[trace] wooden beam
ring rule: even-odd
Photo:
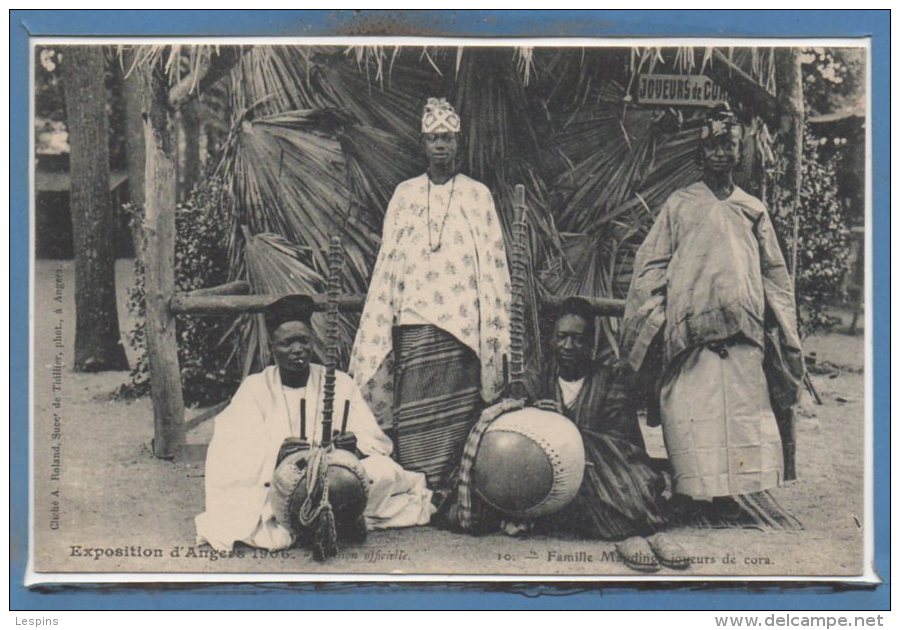
[[[186,432],[190,432],[204,422],[216,416],[227,407],[231,400],[225,400],[202,411],[192,418],[185,422],[185,428]]]
[[[185,315],[213,315],[226,316],[261,312],[284,295],[199,295],[193,292],[175,294],[170,302],[171,313]],[[611,298],[584,297],[597,316],[606,316],[621,317],[624,313],[624,300]],[[347,294],[338,298],[338,309],[345,312],[361,312],[366,298],[365,294]],[[542,301],[542,307],[551,308],[558,307],[566,297],[551,296]],[[316,311],[324,311],[326,307],[326,295],[313,295]]]
[[[212,287],[208,287],[194,290],[186,294],[190,296],[238,295],[246,295],[250,293],[251,289],[250,285],[246,281],[240,280],[235,281]]]
[[[624,316],[625,300],[613,298],[603,298],[583,296],[578,296],[585,300],[590,306],[596,316],[620,317]],[[541,307],[548,308],[555,308],[561,305],[569,296],[545,296]]]
[[[285,295],[202,295],[178,293],[174,295],[170,302],[170,308],[173,313],[180,314],[209,315],[233,315],[262,312],[271,304]],[[365,301],[365,294],[352,294],[338,297],[338,304],[339,310],[350,312],[361,312]],[[325,312],[327,297],[323,295],[313,295],[315,310]]]

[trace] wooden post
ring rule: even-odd
[[[175,218],[177,187],[177,143],[174,123],[177,110],[228,73],[248,47],[218,46],[210,48],[197,69],[171,86],[166,70],[170,62],[178,63],[179,59],[170,59],[169,55],[180,54],[177,47],[162,47],[160,55],[153,55],[135,71],[140,72],[145,155],[144,216],[140,237],[140,250],[145,270],[146,335],[154,416],[153,452],[156,457],[170,459],[177,457],[185,440],[184,404],[179,364],[174,313],[169,303],[175,294]]]
[[[799,232],[801,200],[804,112],[801,65],[799,48],[778,48],[775,52],[776,84],[781,138],[785,148],[785,159],[784,186],[791,190],[791,199],[793,222],[792,244],[790,254],[790,265],[793,284],[796,288],[798,266]],[[796,447],[794,414],[792,410],[778,410],[778,426],[782,441],[784,461],[784,480],[796,480]]]
[[[145,270],[146,334],[154,415],[153,453],[156,457],[170,459],[177,456],[185,438],[183,393],[181,384],[174,316],[169,309],[169,300],[175,291],[175,214],[177,181],[176,174],[176,149],[173,114],[168,98],[169,87],[163,60],[142,69],[144,134],[146,151],[145,174],[145,206],[143,230],[143,258]]]
[[[800,48],[778,48],[775,52],[777,94],[780,130],[785,151],[784,186],[790,190],[792,199],[793,228],[790,266],[794,287],[797,279],[800,206],[800,196],[802,181],[803,133],[804,111],[800,52]]]

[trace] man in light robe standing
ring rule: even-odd
[[[266,323],[271,335],[273,353],[276,364],[245,378],[228,407],[216,418],[214,434],[206,458],[206,511],[195,518],[198,543],[208,543],[218,551],[229,551],[236,542],[271,550],[289,548],[296,537],[287,524],[277,521],[275,506],[280,499],[272,484],[279,452],[286,439],[301,437],[301,401],[305,401],[307,425],[305,431],[311,447],[321,445],[325,367],[311,362],[313,335],[310,320],[313,308],[312,299],[302,296],[288,296],[274,303],[266,311]],[[335,408],[342,410],[345,401],[349,401],[347,432],[334,438],[335,447],[349,450],[359,457],[369,483],[368,501],[364,514],[367,529],[379,529],[427,524],[434,510],[431,502],[432,492],[426,488],[424,475],[404,470],[391,458],[392,442],[381,430],[353,380],[345,373],[336,370]]]
[[[432,488],[445,490],[452,485],[452,471],[458,467],[465,440],[483,405],[499,397],[503,384],[503,358],[509,347],[509,274],[501,226],[489,188],[455,170],[461,119],[445,99],[430,98],[425,106],[421,126],[423,144],[428,163],[427,173],[398,184],[386,212],[382,240],[350,361],[349,371],[362,388],[382,426],[391,429],[398,448],[397,458],[404,467],[425,473]]]
[[[718,108],[710,113],[701,132],[703,180],[674,192],[665,203],[637,254],[623,321],[622,358],[629,369],[645,377],[657,369],[650,408],[657,402],[676,492],[698,501],[713,501],[713,511],[734,509],[732,498],[767,490],[781,484],[784,473],[782,443],[776,417],[798,401],[803,370],[792,282],[764,204],[735,185],[732,176],[741,156],[742,127],[728,108]]]

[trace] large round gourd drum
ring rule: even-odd
[[[535,408],[525,408],[503,414],[491,424],[482,437],[473,465],[473,484],[477,495],[488,504],[508,516],[531,519],[549,515],[563,508],[575,497],[582,482],[585,463],[584,447],[580,432],[568,418],[556,413]]]
[[[329,490],[329,498],[337,523],[349,523],[363,515],[367,504],[369,485],[367,476],[358,458],[350,452],[340,449],[334,449],[329,454],[329,464],[327,475]]]
[[[329,491],[329,499],[336,522],[340,525],[353,523],[364,514],[368,498],[368,479],[358,458],[349,451],[334,449],[325,454],[328,464],[326,477]],[[273,480],[273,484],[279,500],[273,501],[273,510],[277,521],[289,527],[292,531],[297,532],[300,528],[297,518],[300,508],[307,496],[307,475],[309,471],[308,465],[315,451],[306,450],[289,455],[277,466]]]

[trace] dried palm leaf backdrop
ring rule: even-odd
[[[330,236],[341,234],[346,252],[344,289],[364,293],[378,249],[384,211],[396,184],[425,170],[418,132],[421,107],[430,95],[447,95],[463,119],[459,169],[491,187],[508,236],[514,185],[526,185],[535,291],[623,298],[630,277],[632,257],[667,194],[699,178],[696,147],[702,108],[642,106],[633,96],[640,73],[706,74],[717,64],[737,68],[766,90],[774,89],[773,49],[644,48],[407,47],[374,45],[345,47],[257,46],[233,51],[238,58],[217,87],[184,84],[183,91],[204,90],[207,108],[224,112],[228,129],[215,172],[223,180],[231,222],[229,247],[231,279],[247,279],[256,293],[320,292]],[[777,186],[769,131],[751,103],[731,101],[751,130],[739,183],[755,194],[767,196]],[[144,47],[134,53],[135,63],[152,63],[155,55],[183,61],[165,65],[175,92],[195,67],[208,66],[228,56],[222,47],[184,47],[177,52],[160,47]],[[257,317],[243,317],[239,327],[244,373],[263,365],[268,357],[266,337]],[[344,344],[352,341],[353,316],[344,320]],[[604,322],[603,331],[615,352],[613,322]],[[536,311],[532,311],[532,332],[537,326]]]

